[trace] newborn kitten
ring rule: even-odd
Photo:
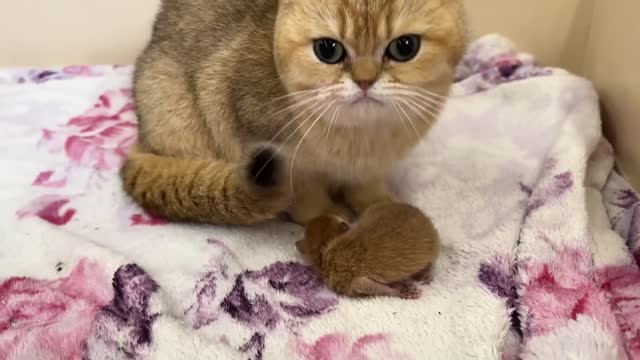
[[[296,246],[321,274],[328,286],[337,292],[349,296],[363,296],[368,295],[389,296],[405,298],[418,298],[421,292],[411,283],[417,281],[426,280],[439,253],[439,236],[432,222],[418,209],[411,206],[398,203],[380,203],[372,206],[365,211],[358,223],[352,229],[338,218],[329,216],[322,216],[310,221],[305,230],[305,238],[297,242]]]
[[[270,219],[286,209],[295,221],[303,224],[321,214],[334,214],[350,220],[374,203],[392,199],[384,183],[394,163],[404,157],[433,125],[451,85],[455,67],[461,56],[465,45],[465,24],[460,0],[163,0],[151,41],[137,62],[134,90],[140,125],[139,143],[130,154],[122,172],[124,189],[148,211],[172,219],[213,223],[250,224]],[[266,142],[278,148],[265,151],[258,146]]]

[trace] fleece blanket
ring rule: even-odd
[[[390,185],[404,200],[421,208],[433,219],[442,236],[443,250],[431,283],[424,286],[422,298],[415,301],[381,298],[351,300],[334,295],[295,250],[294,243],[302,234],[299,226],[276,221],[253,227],[222,227],[173,224],[145,213],[122,192],[118,172],[126,152],[136,139],[136,120],[131,95],[131,66],[74,67],[0,72],[0,310],[0,359],[561,359],[640,359],[640,199],[614,170],[612,149],[601,136],[597,96],[589,82],[559,69],[537,67],[532,56],[518,52],[508,40],[492,34],[473,43],[460,66],[451,98],[433,131],[396,170]]]

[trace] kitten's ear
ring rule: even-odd
[[[349,223],[342,219],[339,219],[338,228],[338,232],[339,234],[343,234],[349,231],[351,227],[349,224]]]
[[[295,245],[297,249],[301,254],[306,255],[305,239],[303,239],[296,242]]]

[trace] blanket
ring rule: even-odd
[[[296,251],[294,243],[303,233],[297,225],[275,221],[252,227],[231,227],[177,224],[146,214],[123,193],[118,173],[126,153],[136,139],[136,116],[131,97],[131,66],[86,66],[0,72],[0,276],[0,359],[586,359],[640,359],[640,198],[614,170],[613,149],[602,137],[597,95],[589,82],[560,69],[539,67],[530,54],[518,52],[510,40],[491,34],[472,43],[458,70],[450,99],[432,132],[395,171],[389,185],[403,200],[420,208],[431,217],[442,235],[443,249],[430,284],[424,285],[422,298],[412,301],[385,298],[351,299],[335,296]]]

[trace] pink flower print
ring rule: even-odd
[[[32,185],[34,186],[50,188],[61,188],[65,186],[67,182],[66,177],[60,178],[60,174],[50,170],[48,171],[44,171],[39,174],[33,182]]]
[[[311,345],[298,340],[294,341],[294,352],[299,355],[301,359],[310,360],[357,360],[380,359],[406,359],[407,356],[396,352],[392,350],[390,344],[391,342],[388,336],[381,334],[363,336],[355,341],[352,341],[347,335],[337,333],[324,336]]]
[[[526,336],[539,336],[544,335],[566,325],[568,321],[575,320],[580,316],[585,315],[590,316],[597,320],[606,328],[615,333],[619,332],[617,324],[603,293],[592,283],[590,274],[591,264],[590,257],[585,252],[569,249],[564,249],[550,263],[542,263],[526,264],[523,268],[526,272],[530,280],[525,286],[521,301],[528,313],[526,328]]]
[[[100,75],[100,73],[97,68],[96,68],[89,66],[67,66],[62,69],[63,73],[68,75],[83,76],[93,76]]]
[[[76,210],[72,208],[68,208],[65,210],[62,209],[67,206],[71,199],[56,195],[44,195],[35,199],[27,206],[17,212],[18,219],[22,219],[27,217],[36,216],[54,225],[61,226],[65,225],[70,222],[76,212]]]
[[[598,282],[607,295],[618,322],[624,338],[626,342],[626,348],[630,358],[635,359],[640,359],[640,271],[635,265],[627,265],[625,266],[608,266],[598,271],[597,278]]]
[[[72,165],[93,168],[101,170],[111,170],[118,169],[123,162],[127,151],[136,141],[137,135],[137,128],[135,116],[135,108],[132,102],[130,90],[123,89],[108,92],[102,95],[93,107],[82,115],[72,118],[63,126],[57,130],[45,129],[40,144],[48,149],[50,153],[56,153],[64,151]]]
[[[12,278],[0,284],[0,353],[3,359],[82,359],[84,344],[91,331],[91,325],[99,311],[114,297],[109,277],[98,264],[85,259],[82,259],[68,277],[50,281],[21,278]]]
[[[162,218],[151,215],[144,213],[136,213],[130,217],[132,227],[133,226],[154,226],[165,225],[169,223],[168,221]]]

